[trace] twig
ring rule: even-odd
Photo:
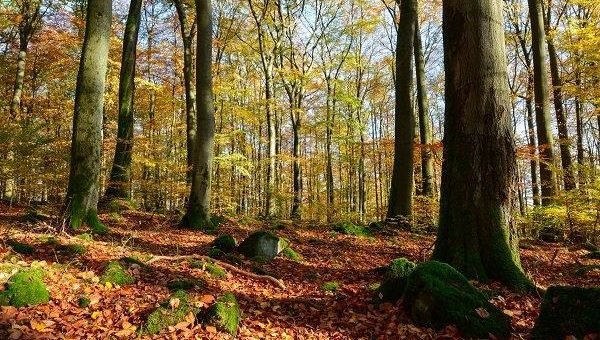
[[[264,280],[269,281],[276,285],[282,289],[286,289],[286,287],[282,281],[268,275],[261,275],[248,272],[238,268],[230,264],[220,261],[214,259],[207,256],[199,255],[187,255],[183,256],[155,256],[144,264],[148,265],[160,261],[175,261],[193,259],[203,260],[217,264],[233,272],[250,277],[251,278],[259,280]]]

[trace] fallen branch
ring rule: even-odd
[[[261,275],[249,272],[238,268],[230,264],[211,258],[207,256],[199,255],[185,255],[183,256],[155,256],[151,259],[145,262],[146,265],[161,261],[173,261],[188,260],[192,259],[208,261],[221,266],[233,272],[255,279],[260,280],[264,280],[269,281],[282,289],[286,289],[286,287],[282,281],[271,276],[267,275]]]

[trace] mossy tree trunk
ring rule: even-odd
[[[412,215],[413,193],[414,182],[413,145],[415,120],[412,96],[413,88],[413,67],[414,41],[416,29],[417,7],[417,0],[399,0],[401,9],[401,15],[398,30],[396,49],[395,114],[395,128],[394,161],[387,217],[392,218],[400,216],[408,218]]]
[[[212,8],[210,0],[196,0],[197,45],[196,76],[197,137],[194,149],[194,156],[191,191],[186,213],[181,222],[181,227],[198,228],[210,228],[210,207],[213,153],[215,127],[212,76]]]
[[[101,167],[101,147],[102,139],[103,101],[109,49],[109,40],[111,31],[112,5],[112,0],[88,0],[86,22],[87,22],[76,88],[69,182],[67,200],[69,224],[75,229],[86,223],[93,228],[100,227],[97,217],[97,207],[99,192],[99,179]]]
[[[183,46],[183,65],[184,85],[186,109],[186,134],[187,164],[188,168],[186,177],[189,184],[192,182],[193,163],[194,155],[194,148],[196,143],[197,125],[195,90],[193,84],[195,77],[195,71],[193,63],[193,37],[194,31],[193,27],[189,27],[188,18],[188,6],[192,5],[181,0],[174,0],[175,7],[177,12],[181,33]]]
[[[425,74],[425,60],[424,60],[422,43],[418,20],[418,16],[416,20],[414,52],[415,60],[417,91],[417,97],[421,151],[422,194],[428,197],[432,197],[435,195],[434,172],[434,167],[432,149],[432,139],[431,123],[429,115],[429,100],[428,98]]]
[[[108,199],[115,198],[130,199],[130,193],[131,172],[133,137],[134,111],[135,74],[136,64],[136,54],[141,15],[142,0],[132,0],[130,4],[124,35],[119,88],[119,108],[117,141],[115,149],[115,154],[107,190],[105,194]]]
[[[528,0],[531,23],[532,39],[532,48],[534,71],[534,84],[535,100],[536,122],[540,163],[540,176],[542,200],[542,205],[550,205],[557,193],[556,182],[556,175],[553,170],[555,158],[553,148],[553,139],[549,106],[548,81],[546,62],[545,39],[541,0]]]
[[[480,280],[497,279],[518,290],[526,290],[531,286],[521,267],[518,252],[518,242],[512,212],[516,205],[516,171],[515,144],[512,128],[502,10],[502,2],[498,0],[465,1],[445,0],[443,4],[443,22],[446,86],[445,93],[446,103],[444,149],[441,192],[439,228],[433,258],[449,264],[470,278]]]

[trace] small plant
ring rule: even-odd
[[[81,308],[85,308],[89,306],[91,302],[90,298],[86,296],[83,296],[78,299],[78,306]]]
[[[331,281],[323,284],[321,288],[323,291],[328,292],[334,293],[340,290],[341,286],[341,285],[339,282],[335,281]]]

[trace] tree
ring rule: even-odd
[[[429,102],[428,98],[425,74],[425,64],[418,17],[416,19],[414,53],[415,61],[417,92],[417,102],[420,134],[421,152],[422,194],[428,197],[433,197],[435,193],[433,154],[431,148],[432,139],[431,124],[429,116]]]
[[[517,290],[527,290],[531,285],[520,265],[516,229],[512,213],[516,203],[516,175],[515,144],[512,127],[502,13],[502,2],[494,0],[468,1],[444,0],[443,5],[443,19],[446,110],[444,128],[444,157],[442,176],[439,227],[433,258],[451,265],[470,278],[479,280],[496,279]]]
[[[87,22],[76,88],[71,149],[70,171],[67,198],[67,212],[70,226],[74,229],[86,224],[98,232],[104,230],[104,226],[97,220],[97,208],[99,193],[99,179],[101,167],[101,152],[103,109],[104,101],[105,79],[107,68],[112,15],[112,0],[88,0],[86,22]]]
[[[546,63],[545,37],[542,14],[542,6],[540,0],[528,0],[531,23],[534,73],[535,111],[539,153],[540,157],[540,176],[542,200],[542,205],[550,205],[557,192],[556,183],[556,177],[552,168],[555,160],[553,148],[553,137],[551,127],[551,121],[549,108],[548,83]]]
[[[414,171],[413,157],[414,151],[413,147],[415,118],[412,98],[413,86],[413,67],[414,41],[416,32],[417,8],[417,0],[401,0],[400,5],[401,14],[398,29],[396,48],[396,69],[395,90],[396,94],[395,105],[395,126],[394,161],[387,217],[392,218],[400,216],[408,219],[412,214],[413,193],[414,181],[413,175]]]
[[[194,158],[192,176],[192,185],[186,213],[180,224],[184,227],[197,228],[210,228],[210,206],[213,154],[215,128],[214,113],[214,101],[212,85],[212,11],[211,0],[196,0],[197,48],[196,70],[197,68],[196,81],[197,133],[196,144],[194,148]]]
[[[134,98],[135,86],[136,54],[141,15],[142,0],[131,0],[124,34],[119,87],[119,107],[117,140],[113,164],[107,190],[105,194],[108,199],[115,198],[121,198],[126,199],[130,198],[131,167],[132,157],[134,118]]]

